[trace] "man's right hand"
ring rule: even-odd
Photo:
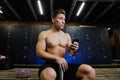
[[[56,57],[56,61],[59,65],[59,66],[64,72],[68,69],[68,65],[66,60],[65,59],[65,58]]]

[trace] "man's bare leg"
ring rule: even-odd
[[[55,70],[53,68],[49,67],[45,69],[41,72],[40,76],[40,80],[56,80],[57,75]]]
[[[94,70],[90,65],[85,64],[81,64],[83,65],[80,65],[78,69],[76,74],[76,78],[79,80],[95,80],[96,76],[95,68]]]

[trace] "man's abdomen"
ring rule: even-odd
[[[52,48],[49,48],[47,49],[48,53],[53,54],[51,55],[55,55],[61,57],[65,57],[65,54],[66,48],[60,47],[56,47]]]

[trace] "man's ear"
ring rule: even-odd
[[[52,22],[55,22],[55,18],[52,18]]]

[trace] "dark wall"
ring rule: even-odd
[[[79,54],[72,58],[71,58],[72,57],[68,58],[68,60],[70,63],[73,59],[74,64],[75,63],[87,63],[91,64],[96,63],[94,64],[99,63],[111,63],[111,53],[109,40],[108,31],[107,32],[106,28],[88,28],[72,27],[66,27],[65,31],[69,33],[72,39],[72,40],[77,39],[79,39],[79,44],[80,46],[78,54],[79,52]],[[71,60],[70,62],[69,60],[71,59]]]
[[[11,26],[9,25],[3,26],[1,24],[0,29],[0,53],[1,51],[4,55],[8,55],[12,60],[14,64],[35,64],[44,63],[44,60],[41,59],[36,56],[35,48],[38,36],[41,31],[46,30],[52,28],[49,26],[44,25],[42,26],[31,26],[27,25],[21,26]],[[104,28],[83,28],[72,26],[74,27],[65,27],[64,31],[69,33],[73,42],[76,38],[79,42],[80,47],[77,55],[73,57],[70,56],[66,50],[66,58],[69,63],[78,63],[76,64],[85,63],[91,63],[89,64],[96,63],[111,63],[111,53],[110,49],[108,33],[106,29]]]
[[[116,53],[115,57],[116,59],[120,59],[120,29],[116,29],[118,30],[114,30],[114,34],[115,46],[113,46],[114,51],[114,55]]]

